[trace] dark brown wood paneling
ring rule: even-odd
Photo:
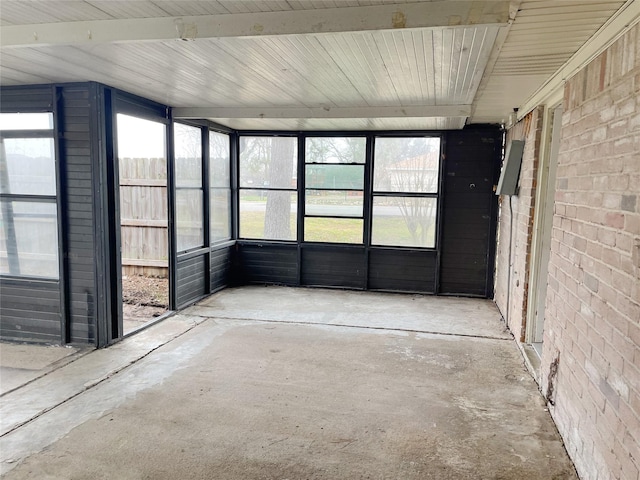
[[[366,289],[366,261],[365,248],[335,245],[304,245],[302,249],[301,276],[301,284],[307,286],[327,286],[360,289]]]
[[[207,252],[203,254],[186,258],[182,258],[178,257],[176,277],[177,285],[177,298],[178,308],[182,308],[199,299],[207,293],[207,270],[206,266],[207,262]]]
[[[59,344],[61,339],[61,310],[59,281],[40,281],[36,280],[0,278],[0,290],[2,297],[0,304],[0,338],[4,340],[55,344]]]
[[[447,134],[442,198],[443,206],[440,271],[440,293],[472,295],[491,297],[493,290],[493,275],[495,252],[495,235],[497,212],[497,199],[492,188],[497,182],[502,144],[502,133],[498,127],[490,128],[471,128],[453,132]]]
[[[22,113],[29,112],[34,112],[53,111],[53,107],[54,101],[52,85],[35,85],[33,86],[8,86],[0,88],[0,111],[5,112],[18,112]]]
[[[234,264],[236,283],[245,284],[268,284],[297,285],[298,255],[297,245],[268,244],[244,244],[239,242],[236,247]]]
[[[368,288],[374,290],[379,290],[403,292],[412,292],[435,293],[436,261],[436,251],[392,249],[378,249],[372,248],[369,253]]]
[[[213,247],[211,252],[210,263],[210,290],[214,292],[225,287],[230,284],[232,261],[232,246],[224,246],[222,247]]]
[[[89,84],[66,85],[60,88],[59,114],[60,150],[64,189],[61,193],[66,210],[66,220],[65,231],[67,246],[67,261],[68,275],[67,286],[69,298],[70,341],[78,343],[94,343],[96,339],[95,331],[96,313],[96,293],[95,280],[96,272],[95,207],[93,185],[95,175],[91,152],[91,109]]]

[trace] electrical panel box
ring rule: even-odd
[[[508,146],[505,155],[505,159],[496,191],[496,195],[516,195],[518,190],[518,184],[525,142],[522,140],[512,140]]]

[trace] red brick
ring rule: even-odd
[[[621,102],[616,105],[616,115],[618,118],[626,116],[634,113],[636,106],[636,100],[633,96]],[[617,122],[614,122],[610,125],[613,125]]]
[[[628,119],[623,119],[609,125],[607,134],[607,138],[613,138],[620,137],[624,135],[628,132]]]
[[[620,228],[624,228],[624,214],[620,213],[615,213],[611,212],[606,214],[605,219],[606,223],[609,227]]]
[[[626,214],[625,221],[625,230],[630,233],[634,235],[640,235],[640,214],[632,215],[634,214]]]
[[[605,193],[602,197],[602,207],[609,209],[620,209],[621,202],[621,198],[622,198],[621,194],[617,194]]]
[[[633,432],[640,432],[640,419],[637,413],[630,408],[626,402],[622,401],[619,405],[619,416],[622,423],[627,427],[628,431]]]
[[[612,175],[607,178],[607,185],[610,190],[619,191],[627,191],[629,186],[629,175]]]
[[[597,239],[605,245],[614,246],[616,241],[616,232],[612,230],[601,229],[598,230]]]
[[[612,105],[605,108],[602,108],[599,112],[599,118],[600,122],[605,123],[605,124],[610,122],[615,119],[616,115],[616,105]]]
[[[631,253],[640,234],[640,117],[638,95],[640,91],[640,26],[635,26],[588,66],[566,82],[563,121],[560,144],[549,269],[542,372],[548,369],[549,361],[559,351],[562,369],[558,379],[556,406],[551,411],[577,469],[585,480],[619,478],[637,480],[640,451],[640,271],[631,260]],[[526,289],[531,253],[531,235],[540,142],[540,112],[536,109],[529,119],[532,125],[525,138],[530,146],[523,161],[522,187],[514,236],[518,245],[514,257],[514,278],[521,283],[511,291],[517,319],[516,325],[519,335],[528,295]],[[501,235],[510,225],[501,219]],[[506,255],[506,248],[499,248],[498,257]],[[514,133],[525,134],[523,124]],[[496,298],[504,298],[504,292],[496,292]]]
[[[632,288],[633,281],[629,275],[615,271],[612,271],[612,285],[617,291],[622,293],[626,296],[630,296]]]
[[[614,155],[617,155],[634,153],[634,143],[633,138],[629,137],[625,137],[615,141],[613,145],[613,151]]]
[[[637,345],[633,345],[628,337],[624,336],[616,331],[614,329],[612,337],[612,341],[613,347],[617,349],[625,359],[629,360],[634,358],[635,352]]]

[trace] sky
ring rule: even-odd
[[[122,114],[117,114],[117,121],[118,156],[124,158],[157,158],[166,157],[165,150],[165,133],[166,129],[164,124],[134,117]]]

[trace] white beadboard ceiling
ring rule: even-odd
[[[206,118],[231,128],[265,130],[389,130],[462,128],[467,123],[501,123],[585,44],[618,10],[633,3],[619,0],[410,1],[390,0],[221,0],[217,1],[125,0],[3,0],[0,9],[0,85],[82,81],[97,81],[170,105],[182,118]]]

